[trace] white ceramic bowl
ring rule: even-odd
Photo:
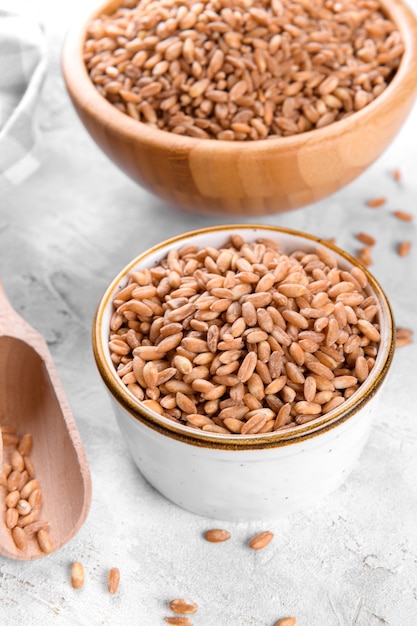
[[[118,423],[135,463],[145,478],[164,496],[193,513],[220,520],[246,521],[280,517],[315,505],[345,480],[364,448],[378,403],[378,394],[389,370],[394,350],[395,330],[391,308],[383,291],[371,274],[363,268],[368,277],[368,291],[378,302],[381,341],[374,368],[356,392],[338,408],[310,422],[285,431],[244,436],[210,433],[178,424],[152,411],[135,399],[118,377],[110,356],[108,341],[113,295],[126,283],[128,273],[134,269],[151,267],[165,256],[168,251],[190,243],[203,247],[221,247],[233,232],[239,234],[248,242],[263,236],[278,241],[281,249],[288,253],[295,250],[313,251],[319,245],[331,250],[342,269],[360,265],[357,261],[336,247],[311,235],[270,226],[239,225],[210,227],[175,237],[144,252],[125,267],[110,284],[98,306],[93,326],[93,349],[98,369],[109,392]]]

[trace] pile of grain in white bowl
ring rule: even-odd
[[[155,267],[131,271],[127,283],[114,297],[109,344],[112,360],[122,381],[136,398],[158,413],[185,425],[211,432],[243,435],[270,432],[307,423],[342,405],[360,386],[373,368],[380,341],[377,302],[367,291],[367,276],[357,265],[349,270],[338,268],[337,259],[327,248],[320,246],[312,252],[295,251],[288,255],[279,249],[277,243],[264,238],[247,243],[238,235],[233,235],[222,248],[187,245],[178,250],[172,250]]]
[[[113,14],[100,16],[92,21],[88,29],[84,50],[84,58],[91,80],[100,93],[116,107],[133,118],[164,130],[193,137],[226,140],[253,140],[292,135],[323,127],[342,119],[363,108],[383,92],[398,68],[404,49],[400,34],[393,22],[385,15],[379,0],[294,0],[230,0],[210,0],[206,2],[163,0],[124,0]]]

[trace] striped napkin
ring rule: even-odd
[[[15,0],[0,0],[0,193],[3,194],[17,185],[34,172],[40,163],[36,139],[36,131],[33,115],[46,71],[47,57],[46,40],[41,26],[29,11],[24,10],[25,5]]]

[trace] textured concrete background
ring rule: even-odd
[[[93,498],[90,514],[79,534],[60,551],[32,564],[0,558],[0,624],[7,626],[56,625],[124,625],[157,626],[163,622],[169,599],[184,596],[197,602],[200,608],[192,621],[195,626],[272,626],[280,616],[296,615],[298,626],[411,626],[417,623],[417,537],[415,520],[417,507],[416,343],[397,352],[366,449],[345,485],[310,511],[270,524],[226,524],[233,538],[225,544],[207,544],[201,534],[217,523],[186,513],[157,494],[141,477],[128,455],[91,356],[90,331],[95,308],[110,279],[133,257],[161,239],[197,227],[231,220],[188,215],[165,205],[131,182],[103,156],[82,127],[69,102],[60,73],[60,52],[65,32],[78,11],[87,11],[96,4],[93,0],[52,1],[32,0],[46,26],[50,57],[48,74],[38,112],[42,158],[41,168],[16,191],[0,199],[0,272],[11,303],[47,340],[82,437],[92,472]],[[397,208],[417,214],[417,110],[416,106],[403,129],[384,155],[359,179],[329,199],[291,213],[255,220],[304,230],[325,237],[336,236],[338,245],[354,253],[358,246],[354,236],[360,229],[376,236],[373,271],[391,299],[398,325],[416,329],[416,226],[395,220],[391,213]],[[270,528],[276,537],[265,551],[256,553],[247,548],[247,540],[256,532]],[[83,590],[73,590],[68,579],[71,561],[82,560],[87,578]],[[107,569],[118,565],[122,578],[118,594],[112,598],[106,591]],[[396,244],[407,237],[415,246],[407,258],[396,255]],[[377,195],[387,196],[387,205],[379,209],[367,208],[366,200]],[[402,170],[401,184],[392,179],[394,167]],[[416,11],[417,0],[409,0]]]

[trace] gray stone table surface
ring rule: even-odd
[[[416,342],[397,351],[366,448],[344,485],[313,509],[266,525],[261,523],[228,523],[233,540],[219,546],[206,543],[202,532],[217,524],[176,507],[152,489],[135,467],[117,427],[106,392],[94,364],[91,347],[91,325],[96,306],[108,282],[132,257],[164,238],[196,227],[239,220],[186,214],[163,203],[133,183],[100,152],[82,126],[69,101],[60,72],[60,53],[67,27],[79,11],[87,11],[96,4],[93,0],[60,2],[33,0],[45,25],[49,51],[48,73],[37,112],[42,152],[41,166],[32,177],[0,200],[0,274],[13,307],[46,338],[67,395],[87,453],[93,481],[93,500],[87,521],[72,541],[56,553],[35,562],[19,562],[0,557],[0,624],[5,626],[60,625],[158,626],[169,613],[166,602],[175,597],[192,598],[200,607],[192,621],[195,626],[272,626],[280,616],[295,615],[298,626],[412,626],[417,624],[417,427]],[[391,299],[398,326],[417,329],[416,222],[407,223],[394,219],[393,210],[401,209],[417,216],[417,110],[415,106],[403,129],[379,160],[356,181],[326,200],[293,212],[251,220],[304,230],[326,238],[335,236],[339,246],[355,254],[359,244],[354,235],[361,230],[375,235],[372,270]],[[254,533],[268,528],[276,534],[273,542],[263,552],[250,551],[246,543]],[[70,563],[78,559],[84,563],[86,578],[83,590],[72,589],[69,576]],[[118,565],[122,578],[118,593],[112,597],[106,590],[107,570]],[[395,249],[404,238],[414,243],[409,256],[401,258]],[[371,210],[365,202],[373,196],[386,196],[386,206]],[[401,182],[394,180],[393,169],[401,170]],[[416,11],[417,1],[409,2]]]

